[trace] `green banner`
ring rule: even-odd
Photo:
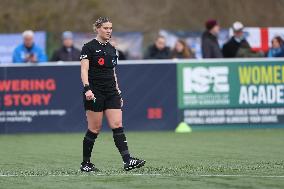
[[[179,63],[177,67],[178,85],[178,105],[179,109],[184,110],[184,118],[188,123],[193,124],[232,123],[280,123],[284,114],[284,85],[284,62],[278,61],[271,61],[232,62],[225,62],[215,63],[211,62],[193,63]],[[236,120],[231,122],[231,119]]]

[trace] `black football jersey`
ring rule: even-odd
[[[89,61],[89,65],[88,78],[90,86],[96,88],[100,90],[107,91],[111,90],[111,91],[116,87],[116,83],[114,75],[114,68],[117,64],[117,60],[118,58],[116,49],[108,42],[106,43],[102,43],[98,41],[94,38],[93,40],[85,44],[82,49],[81,53],[80,60],[84,59],[88,59]]]

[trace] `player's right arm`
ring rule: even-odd
[[[88,89],[89,85],[88,76],[89,64],[89,60],[87,59],[82,59],[81,62],[81,78],[85,91],[85,95],[87,100],[91,100],[95,98],[93,92],[89,89]],[[87,87],[88,90],[86,90]]]

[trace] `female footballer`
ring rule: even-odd
[[[85,172],[96,171],[95,165],[90,162],[91,155],[94,143],[101,129],[103,116],[105,115],[109,125],[113,132],[113,136],[114,142],[123,159],[124,167],[126,171],[136,168],[142,167],[146,161],[131,157],[129,153],[126,139],[122,125],[122,100],[118,86],[115,70],[115,66],[117,65],[117,58],[116,50],[109,42],[112,32],[112,23],[109,18],[101,17],[95,23],[93,27],[97,34],[96,38],[84,45],[81,52],[81,77],[84,88],[83,97],[86,113],[88,125],[88,129],[83,140],[83,160],[80,169]]]

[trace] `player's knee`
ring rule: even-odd
[[[92,132],[98,134],[99,134],[101,129],[97,128],[87,128]]]
[[[88,124],[88,129],[94,133],[99,134],[100,130],[101,130],[102,126],[101,124]]]
[[[112,128],[121,128],[122,126],[122,121],[116,121],[112,123]]]

